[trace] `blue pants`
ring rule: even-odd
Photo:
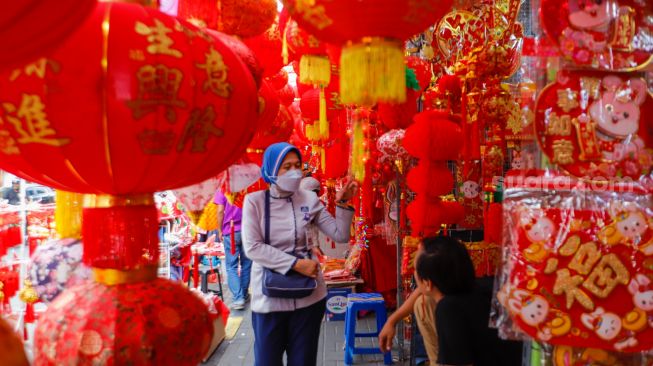
[[[284,351],[287,355],[287,366],[312,366],[316,365],[321,322],[326,308],[326,300],[322,300],[308,307],[291,311],[264,313],[258,313],[252,312],[252,320],[255,337],[255,366],[282,366]]]
[[[245,255],[242,245],[241,234],[240,232],[235,232],[235,238],[236,246],[234,255],[231,254],[231,241],[229,233],[223,235],[226,263],[227,280],[229,288],[232,294],[234,301],[239,300],[244,300],[248,293],[250,281],[252,261]],[[240,275],[239,272],[239,264],[240,266]]]

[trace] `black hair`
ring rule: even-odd
[[[430,237],[423,240],[424,251],[418,258],[416,264],[416,271],[418,276],[423,280],[429,279],[436,288],[444,295],[451,295],[468,293],[473,290],[475,278],[475,271],[470,257],[464,245],[459,241],[450,237]]]

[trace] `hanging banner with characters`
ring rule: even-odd
[[[596,181],[614,180],[627,177],[637,180],[640,176],[649,174],[653,165],[653,130],[646,125],[646,117],[653,115],[653,100],[647,90],[646,84],[642,79],[625,74],[593,72],[559,73],[558,81],[545,88],[539,97],[536,108],[536,131],[543,151],[552,163],[574,176]]]
[[[507,178],[504,205],[504,263],[508,263],[502,272],[498,297],[504,312],[500,327],[516,326],[520,331],[537,340],[556,345],[598,348],[623,352],[636,352],[648,350],[653,342],[653,195],[639,190],[633,186],[595,187],[566,178],[560,180],[529,177],[537,180],[538,190],[531,180],[528,185]]]

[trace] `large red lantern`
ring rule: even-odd
[[[203,301],[194,295],[189,295],[185,288],[162,279],[146,282],[108,286],[95,283],[88,283],[71,288],[58,297],[48,308],[46,315],[40,319],[35,336],[35,347],[37,354],[35,365],[142,365],[195,365],[205,356],[211,340],[212,324]],[[65,327],[59,323],[65,318]],[[179,337],[174,334],[188,335]],[[183,306],[179,305],[183,298]]]
[[[282,54],[282,46],[281,31],[280,33],[278,22],[275,22],[271,27],[262,34],[257,36],[244,39],[243,41],[254,53],[257,57],[264,71],[264,76],[271,77],[281,70],[284,65]]]
[[[257,116],[256,86],[247,67],[223,42],[187,23],[135,5],[102,3],[83,25],[57,51],[35,63],[0,74],[0,158],[3,169],[33,181],[69,191],[118,194],[153,192],[188,185],[215,175],[243,153],[254,132]]]
[[[448,11],[452,4],[452,0],[427,0],[423,1],[405,0],[333,0],[295,1],[283,0],[284,5],[299,25],[323,41],[343,45],[341,60],[342,101],[347,104],[373,104],[378,101],[393,102],[405,102],[406,83],[403,45],[402,41],[415,34],[422,32]]]
[[[208,325],[208,310],[186,290],[170,282],[156,279],[158,258],[158,217],[151,192],[193,184],[215,175],[241,156],[253,135],[257,121],[256,84],[247,66],[231,48],[232,43],[197,28],[188,23],[139,6],[119,3],[100,3],[85,23],[55,52],[38,62],[0,75],[0,167],[29,179],[67,190],[96,194],[85,197],[83,226],[84,262],[93,268],[94,284],[68,291],[76,300],[51,309],[40,320],[37,338],[36,364],[78,364],[96,356],[102,365],[125,364],[124,357],[139,365],[162,364],[196,365],[204,355],[213,330]],[[181,302],[189,314],[170,311]],[[90,294],[87,302],[79,300],[81,293]]]
[[[32,0],[30,1],[16,1],[3,3],[0,15],[0,49],[4,50],[0,55],[0,68],[11,67],[32,61],[46,53],[51,51],[61,44],[83,21],[92,11],[95,5],[96,0]]]

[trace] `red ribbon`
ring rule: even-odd
[[[235,227],[234,222],[232,219],[230,222],[230,239],[231,247],[230,249],[231,255],[235,255],[236,251],[235,232]]]

